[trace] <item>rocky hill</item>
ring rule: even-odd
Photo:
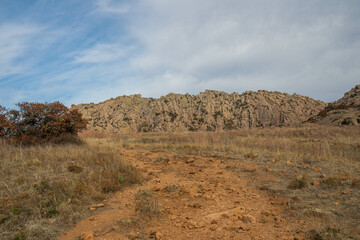
[[[360,124],[360,85],[357,85],[349,91],[344,94],[344,97],[335,102],[327,104],[329,105],[317,115],[309,119],[309,122],[311,122],[323,125],[356,125],[356,126]]]
[[[72,107],[80,110],[80,111],[89,122],[88,129],[98,131],[105,131],[117,133],[132,132],[186,131],[206,130],[211,131],[229,129],[261,127],[276,126],[287,126],[301,123],[313,116],[317,115],[327,105],[323,102],[296,94],[290,95],[285,93],[275,92],[270,92],[262,90],[256,92],[248,91],[241,94],[235,93],[229,94],[224,92],[209,90],[196,95],[170,93],[157,99],[151,98],[144,98],[140,95],[120,96],[114,99],[113,98],[97,104],[92,103],[86,104],[73,105]]]

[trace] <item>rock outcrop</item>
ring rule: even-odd
[[[262,90],[256,92],[248,91],[241,94],[235,93],[229,94],[224,92],[209,90],[196,95],[170,93],[157,99],[151,98],[144,98],[140,95],[122,96],[99,103],[81,104],[72,106],[80,111],[89,122],[88,129],[99,131],[105,131],[117,133],[132,132],[188,131],[195,131],[199,130],[208,131],[214,131],[230,129],[277,126],[288,126],[301,123],[313,116],[317,115],[327,105],[323,102],[296,94],[290,95],[285,93],[275,92],[270,92]]]
[[[357,85],[349,91],[344,94],[344,97],[335,102],[329,103],[328,106],[317,115],[309,119],[309,122],[315,123],[323,125],[356,125],[356,126],[360,125],[360,85]]]

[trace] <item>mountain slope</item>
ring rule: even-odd
[[[164,131],[188,131],[205,130],[210,131],[228,129],[260,127],[277,126],[287,126],[301,123],[313,116],[317,115],[327,105],[323,102],[296,94],[290,95],[285,93],[275,92],[270,92],[262,90],[256,92],[248,91],[241,94],[235,93],[229,94],[224,92],[208,90],[197,95],[181,94],[177,94],[171,93],[158,99],[150,98],[144,98],[140,95],[122,96],[96,104],[85,104],[73,105],[73,108],[79,109],[80,111],[89,122],[88,129],[93,130],[116,132],[146,132],[151,131],[155,132]]]
[[[315,123],[323,125],[356,125],[356,126],[360,124],[360,85],[357,85],[349,91],[344,94],[344,97],[335,102],[328,104],[328,106],[316,116],[309,119],[309,122]]]

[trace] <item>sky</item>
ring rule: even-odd
[[[241,93],[248,90],[263,90],[296,93],[328,102],[341,98],[344,93],[360,83],[360,0],[270,0],[71,0],[0,0],[0,105],[12,108],[19,102],[48,102],[59,101],[67,105],[102,101],[114,97],[141,93],[145,97],[159,97],[171,92],[197,94],[207,89]]]

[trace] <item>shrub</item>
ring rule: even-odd
[[[12,129],[12,125],[8,119],[6,115],[7,111],[4,107],[0,106],[0,137],[7,135],[10,130]]]
[[[289,183],[288,188],[291,189],[295,190],[296,189],[302,189],[307,187],[308,185],[308,184],[305,179],[306,178],[297,178],[293,180]]]
[[[13,142],[27,145],[31,144],[49,142],[59,143],[68,142],[74,142],[77,138],[77,133],[81,130],[86,128],[86,121],[77,109],[69,109],[64,105],[59,102],[47,103],[33,103],[25,102],[23,103],[18,103],[19,110],[7,110],[0,106],[0,137],[6,137]]]
[[[161,208],[159,204],[157,199],[153,197],[153,192],[145,190],[140,190],[135,194],[136,206],[136,211],[138,211],[142,217],[146,217],[150,218],[158,216],[161,214]]]

